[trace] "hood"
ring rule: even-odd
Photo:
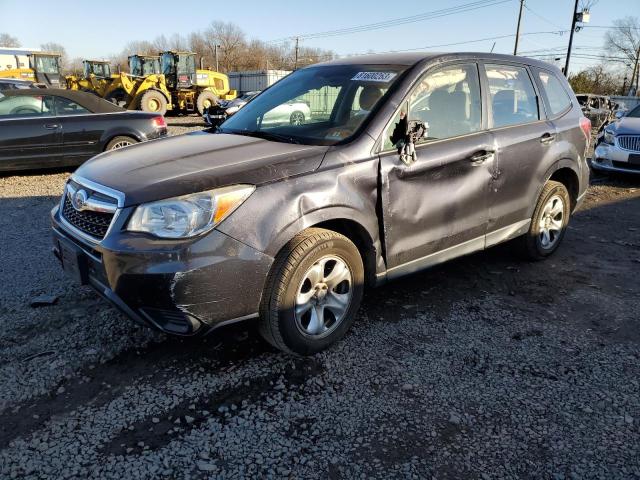
[[[607,127],[610,131],[611,129],[615,135],[640,135],[640,118],[634,117],[622,117],[622,118],[614,122],[609,126]]]
[[[242,183],[258,185],[313,171],[319,166],[328,147],[290,144],[237,135],[208,133],[203,131],[143,143],[99,155],[81,166],[75,173],[79,176],[125,193],[125,206],[133,205],[211,189],[216,187]]]

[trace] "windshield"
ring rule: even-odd
[[[112,76],[111,75],[110,70],[110,66],[109,64],[99,63],[95,63],[93,64],[92,65],[92,72],[95,76],[100,77],[104,77],[104,78]]]
[[[178,55],[177,74],[183,74],[190,75],[194,73],[196,69],[195,66],[195,55],[182,55],[182,54]]]
[[[285,142],[321,145],[332,145],[351,138],[368,119],[372,112],[407,67],[397,65],[332,65],[305,68],[292,73],[257,97],[223,123],[219,132],[256,136]]]
[[[35,70],[40,73],[50,74],[54,74],[59,73],[58,61],[57,57],[53,56],[43,56],[35,55]]]
[[[640,118],[640,105],[639,105],[625,115],[627,117],[636,118]]]

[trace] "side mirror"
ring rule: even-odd
[[[398,143],[398,151],[400,156],[400,160],[407,165],[410,165],[415,162],[416,158],[415,145],[418,141],[426,136],[428,128],[428,124],[418,120],[407,122],[407,131],[403,141]]]
[[[623,111],[619,110],[620,111],[616,111],[615,114],[616,119],[620,119],[624,117],[625,115],[625,113]]]

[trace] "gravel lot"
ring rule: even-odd
[[[172,339],[134,325],[88,289],[75,286],[64,277],[50,251],[48,212],[57,200],[69,172],[39,173],[0,177],[0,236],[2,245],[0,311],[0,478],[515,478],[640,478],[640,178],[595,178],[581,211],[574,217],[560,252],[544,263],[522,263],[503,245],[368,292],[352,333],[334,348],[312,358],[292,358],[274,351],[260,340],[251,325],[237,325],[203,341]],[[201,127],[196,117],[168,118],[173,134]],[[42,294],[57,298],[55,305],[32,308],[31,301]]]

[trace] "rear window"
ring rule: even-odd
[[[538,71],[538,75],[545,95],[552,114],[557,115],[563,112],[569,108],[571,104],[571,99],[558,78],[550,72]]]
[[[493,126],[497,128],[507,126],[529,123],[539,120],[539,114],[536,94],[530,78],[525,68],[507,65],[485,65],[492,105]]]

